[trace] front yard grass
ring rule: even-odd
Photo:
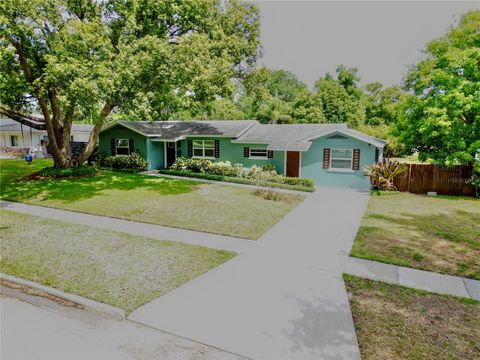
[[[5,210],[0,210],[2,240],[0,244],[0,268],[2,272],[40,283],[118,307],[129,313],[139,306],[148,302],[232,258],[235,253],[168,241],[161,241],[74,224],[21,214]]]
[[[471,198],[439,196],[434,197],[405,193],[380,193],[380,195],[372,195],[355,240],[351,255],[357,257],[425,270],[472,278],[480,280],[480,200]]]
[[[362,359],[394,360],[401,359],[449,360],[454,359],[479,359],[480,349],[480,302],[468,299],[463,299],[420,291],[399,286],[359,278],[344,274]]]
[[[35,160],[33,166],[28,166],[22,161],[1,159],[0,163],[1,169],[1,195],[2,199],[126,219],[168,226],[215,233],[249,239],[257,239],[304,199],[302,195],[285,194],[280,201],[267,200],[255,195],[253,190],[223,185],[209,184],[194,181],[155,177],[144,175],[103,170],[96,175],[70,179],[30,180],[27,175],[43,167],[51,165],[44,160]]]

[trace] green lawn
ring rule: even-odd
[[[480,279],[480,199],[469,198],[437,196],[431,197],[406,193],[397,193],[390,195],[385,192],[380,195],[372,195],[355,240],[351,255],[357,257],[426,270],[473,278]]]
[[[0,159],[1,198],[21,202],[95,214],[116,217],[169,226],[209,232],[251,239],[257,239],[303,200],[303,196],[287,194],[277,201],[267,200],[255,195],[253,190],[223,185],[209,184],[194,181],[163,178],[121,172],[101,171],[98,175],[73,179],[43,180],[28,180],[29,174],[51,164],[50,160],[34,160],[33,165],[27,166],[23,161]]]
[[[232,258],[235,253],[167,241],[159,241],[127,234],[30,216],[0,209],[2,240],[0,244],[0,267],[3,272],[77,294],[124,309],[129,312],[142,305]]]
[[[395,360],[400,359],[449,360],[453,359],[464,360],[478,360],[480,352],[480,303],[473,300],[462,299],[415,290],[407,288],[345,275],[345,279],[362,359]]]

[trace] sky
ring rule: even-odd
[[[394,1],[390,0],[378,1],[286,1],[251,0],[260,8],[261,24],[262,57],[259,63],[273,69],[284,69],[292,72],[307,85],[312,86],[316,80],[327,72],[334,74],[336,66],[340,64],[358,68],[362,84],[379,81],[386,85],[400,84],[410,65],[416,64],[422,57],[422,52],[427,42],[445,34],[451,26],[458,22],[462,14],[470,10],[480,9],[480,1]]]

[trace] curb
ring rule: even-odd
[[[81,296],[64,292],[60,290],[43,285],[27,280],[3,273],[0,273],[0,279],[2,279],[16,284],[38,290],[48,294],[74,303],[82,306],[89,309],[106,313],[122,318],[126,318],[126,314],[124,310],[110,305],[98,302],[94,300],[88,299]]]

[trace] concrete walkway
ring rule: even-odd
[[[255,246],[255,241],[201,232],[163,226],[102,216],[88,214],[65,210],[0,200],[0,208],[13,211],[45,218],[63,221],[105,229],[127,233],[132,235],[143,236],[159,240],[165,240],[174,241],[224,250],[232,251],[240,254],[249,250]]]
[[[416,289],[438,293],[480,300],[480,281],[454,276],[393,265],[351,257],[348,261],[345,272],[354,275],[370,279],[404,286]]]
[[[366,193],[332,189],[318,189],[262,237],[254,249],[212,270],[196,279],[141,307],[131,314],[130,319],[235,353],[257,359],[360,359],[359,351],[347,296],[342,276],[353,240],[369,197]]]

